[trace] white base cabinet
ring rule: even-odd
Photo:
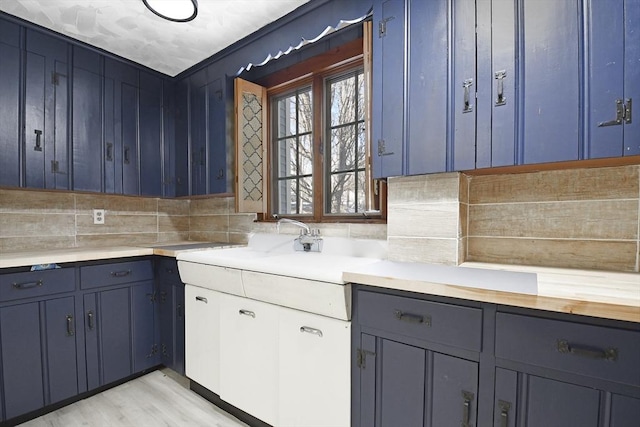
[[[220,293],[215,291],[186,284],[185,289],[185,366],[186,376],[215,393],[220,394],[220,326]]]
[[[279,423],[279,427],[348,427],[350,423],[350,322],[335,319],[295,310],[282,308],[280,312],[279,321]]]
[[[227,294],[220,294],[220,398],[229,403],[263,421],[274,426],[278,425],[277,419],[278,353],[278,306]]]

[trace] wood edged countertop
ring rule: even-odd
[[[22,267],[36,265],[101,260],[152,255],[175,257],[178,252],[237,246],[233,244],[216,242],[177,241],[179,242],[166,242],[135,246],[113,246],[55,249],[39,250],[0,254],[0,268]]]
[[[488,289],[467,284],[463,281],[445,280],[437,274],[430,274],[430,269],[423,264],[403,262],[381,261],[381,262],[343,273],[343,279],[349,282],[391,289],[504,305],[640,323],[640,274],[526,266],[476,263],[464,263],[458,267],[448,267],[453,270],[462,267],[479,273],[483,270],[511,273],[535,273],[537,280],[537,292],[529,293],[519,290],[515,285],[513,290],[503,289]]]

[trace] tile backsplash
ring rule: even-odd
[[[390,178],[388,184],[388,224],[355,224],[337,223],[315,224],[325,236],[387,239],[391,260],[455,265],[468,261],[565,267],[638,272],[640,253],[640,165],[548,171],[494,175],[471,175],[452,173]],[[40,249],[141,244],[186,240],[246,243],[250,232],[276,232],[276,223],[257,223],[253,214],[235,214],[233,196],[195,197],[191,200],[43,191],[0,188],[0,253]],[[105,225],[93,225],[92,213],[93,208],[106,209]],[[297,234],[298,228],[283,223],[279,232]]]

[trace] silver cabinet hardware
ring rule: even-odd
[[[429,327],[431,326],[431,317],[427,315],[421,315],[410,313],[404,312],[399,309],[394,310],[394,315],[398,320],[411,323],[422,324]]]
[[[473,111],[473,106],[470,102],[470,89],[473,84],[473,80],[474,79],[470,78],[464,80],[462,85],[464,89],[463,100],[463,108],[462,112],[464,113],[468,113]]]
[[[95,327],[95,322],[94,315],[93,311],[88,311],[87,314],[87,321],[89,330],[93,330]]]
[[[502,70],[500,71],[496,71],[494,77],[497,81],[497,97],[495,103],[496,106],[506,105],[506,98],[504,95],[504,79],[506,78],[507,74],[506,70]]]
[[[250,316],[250,317],[254,318],[256,317],[255,312],[248,310],[244,309],[240,309],[239,312],[240,315]]]
[[[208,303],[208,302],[207,298],[201,296],[197,296],[195,297],[196,301],[205,302],[203,303]]]
[[[71,315],[67,315],[66,318],[67,332],[67,336],[72,336],[74,335],[73,320],[73,316]]]
[[[300,332],[305,333],[316,335],[321,338],[323,337],[323,333],[321,330],[314,328],[306,326],[302,326],[301,328],[300,326]]]
[[[17,283],[15,282],[11,285],[14,287],[12,288],[24,290],[22,289],[28,289],[42,286],[43,285],[43,281],[41,280],[37,280],[39,281],[31,282]]]
[[[595,359],[602,359],[610,361],[616,361],[618,357],[618,350],[615,348],[610,348],[604,349],[593,347],[578,345],[570,343],[566,340],[560,338],[557,342],[557,350],[561,353],[570,354]]]
[[[463,403],[463,418],[462,427],[471,427],[470,420],[471,422],[471,404],[474,399],[474,393],[466,391],[462,391]]]
[[[500,410],[500,427],[508,427],[508,418],[511,405],[509,402],[504,402],[506,401],[499,400],[498,402],[498,406]]]

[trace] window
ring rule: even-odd
[[[265,198],[262,212],[269,217],[275,214],[282,216],[301,216],[313,222],[381,219],[379,207],[381,198],[378,191],[378,183],[371,180],[369,131],[367,125],[369,102],[368,85],[369,68],[364,60],[362,39],[358,39],[331,51],[272,74],[258,81],[265,92],[262,109],[269,117],[260,124],[262,158],[271,166],[265,176]],[[250,125],[254,122],[252,118],[239,116],[237,122],[245,126],[244,134],[238,136],[238,171],[240,181],[247,183],[246,188],[239,188],[238,194],[244,194],[249,198],[251,185],[259,180],[250,177],[251,171],[260,169],[257,162],[251,161],[252,155],[240,152],[242,146],[254,147],[254,131],[259,127]],[[247,110],[237,106],[245,102],[236,93],[237,113]]]

